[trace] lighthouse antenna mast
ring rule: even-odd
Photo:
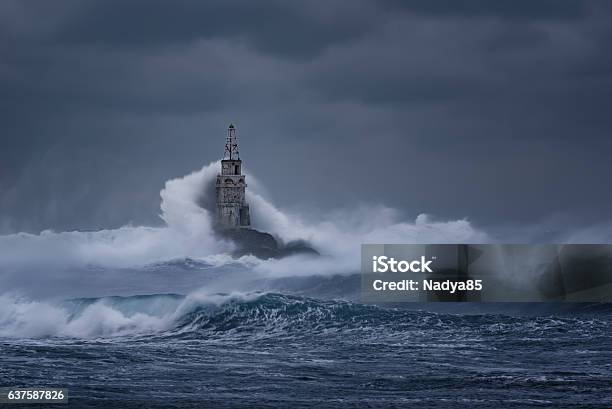
[[[240,160],[237,141],[236,134],[236,130],[233,124],[230,124],[228,128],[227,140],[225,146],[224,159],[235,160]]]

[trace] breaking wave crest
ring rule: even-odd
[[[220,162],[214,162],[191,174],[167,181],[161,192],[161,217],[164,225],[160,227],[132,226],[97,231],[43,232],[39,234],[20,233],[0,236],[0,269],[31,267],[78,267],[87,266],[124,267],[141,266],[168,260],[187,258],[200,259],[230,252],[233,245],[214,236],[211,226],[211,205],[214,201],[214,182]],[[261,194],[260,183],[248,173],[249,183],[247,198],[251,205],[254,228],[272,233],[282,241],[307,240],[323,254],[333,257],[334,263],[307,266],[304,270],[312,272],[315,268],[323,272],[330,270],[336,272],[354,268],[354,257],[358,254],[360,242],[441,243],[460,242],[464,243],[485,242],[489,240],[487,234],[473,228],[467,220],[433,221],[426,215],[419,215],[415,221],[403,221],[396,210],[381,206],[357,206],[325,217],[311,217],[283,212]],[[288,271],[286,264],[273,264],[263,268],[273,272]]]
[[[481,337],[505,335],[536,339],[550,337],[607,334],[611,323],[601,314],[596,318],[579,316],[573,317],[512,317],[495,314],[457,315],[379,307],[342,301],[323,301],[310,298],[272,293],[260,294],[200,294],[196,292],[187,296],[165,294],[123,297],[108,297],[89,299],[75,299],[54,304],[30,301],[5,295],[0,297],[0,337],[21,338],[46,338],[53,337],[87,339],[126,337],[170,337],[232,341],[264,339],[310,337],[336,333],[360,338],[360,342],[389,342],[420,338],[435,331],[437,338],[444,338],[446,333],[456,342],[473,340],[475,333]]]

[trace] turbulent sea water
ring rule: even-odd
[[[612,313],[609,306],[454,304],[362,305],[359,300],[360,243],[488,243],[491,238],[465,220],[436,221],[424,214],[406,222],[394,210],[381,206],[346,209],[319,219],[284,213],[258,192],[256,179],[249,175],[248,198],[256,228],[271,233],[284,242],[304,239],[321,253],[321,257],[290,257],[280,260],[259,260],[249,255],[237,260],[230,257],[233,246],[215,236],[207,207],[219,167],[218,161],[182,178],[169,180],[160,192],[162,227],[132,226],[94,231],[19,233],[0,236],[0,387],[68,388],[69,405],[25,405],[21,407],[130,408],[357,408],[435,407],[524,408],[612,407]],[[532,272],[520,268],[505,276],[528,287],[538,281]]]
[[[204,299],[174,295],[159,295],[69,300],[56,307],[67,314],[62,328],[52,335],[0,338],[0,385],[64,387],[69,389],[71,407],[285,407],[372,407],[544,407],[559,408],[612,406],[612,315],[605,307],[554,315],[455,314],[418,311],[276,293],[263,293],[238,296],[218,295]]]

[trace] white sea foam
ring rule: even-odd
[[[28,266],[92,266],[115,267],[144,265],[177,258],[191,258],[217,261],[225,259],[217,256],[231,251],[231,244],[220,240],[212,233],[211,212],[201,203],[209,203],[214,190],[209,188],[214,182],[220,162],[214,162],[184,177],[168,180],[161,192],[161,217],[165,223],[165,227],[125,226],[117,229],[88,232],[81,231],[61,232],[45,231],[39,234],[22,233],[0,236],[0,269]],[[288,214],[279,209],[263,196],[253,176],[247,175],[251,182],[247,194],[253,214],[254,227],[271,233],[285,241],[301,239],[306,240],[327,257],[316,260],[302,257],[259,263],[259,271],[275,273],[313,273],[340,272],[356,269],[356,257],[361,243],[393,242],[402,243],[487,242],[488,238],[485,233],[474,228],[467,220],[433,221],[426,215],[420,215],[412,222],[400,220],[396,211],[384,206],[359,207],[336,212],[328,217],[307,217],[297,214]]]
[[[55,337],[86,338],[108,337],[157,333],[173,329],[181,318],[197,308],[205,307],[214,312],[216,308],[230,301],[249,301],[261,295],[261,293],[253,294],[238,293],[224,294],[212,294],[203,290],[197,290],[184,297],[172,298],[166,295],[122,297],[104,297],[87,301],[87,305],[81,305],[84,300],[76,300],[65,302],[35,301],[13,294],[0,294],[0,338],[32,338]]]

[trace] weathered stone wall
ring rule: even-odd
[[[241,160],[222,160],[221,174],[217,175],[216,188],[217,222],[221,227],[229,228],[238,227],[246,227],[250,226],[250,216],[248,204],[246,203],[245,190],[246,187],[245,176],[241,174]]]

